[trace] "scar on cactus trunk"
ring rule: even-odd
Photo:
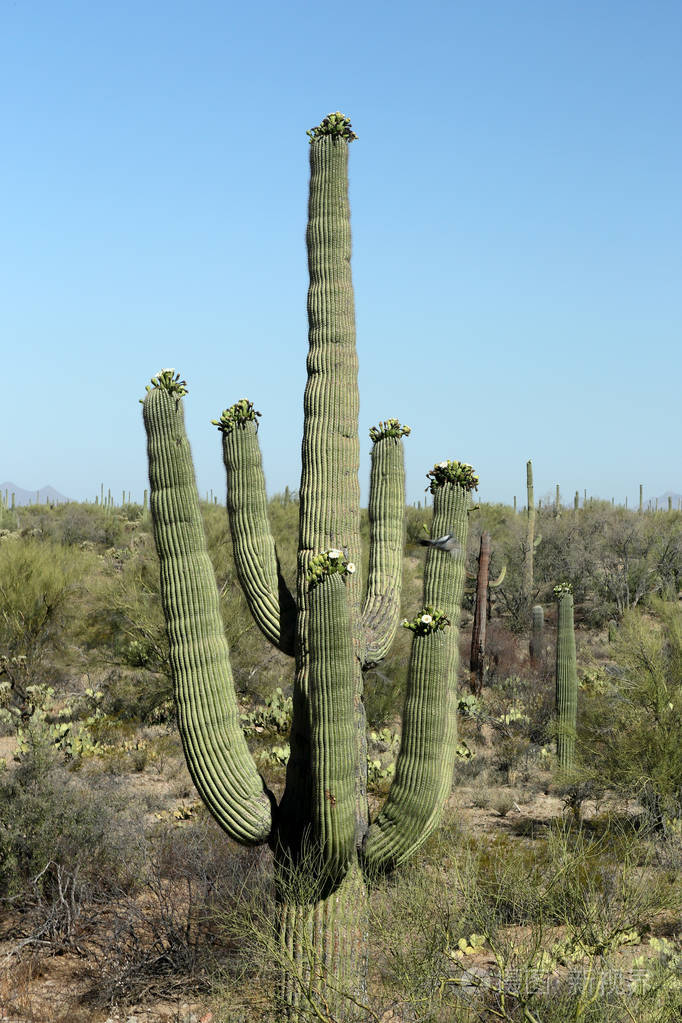
[[[311,1018],[353,1019],[366,1015],[367,882],[410,857],[437,825],[450,787],[456,744],[457,639],[471,490],[479,483],[470,466],[456,461],[442,461],[427,474],[434,499],[433,535],[454,534],[460,546],[455,553],[430,547],[425,564],[423,606],[402,625],[413,632],[401,741],[393,783],[381,812],[370,825],[366,789],[367,765],[362,672],[387,654],[399,625],[404,519],[404,472],[402,439],[410,430],[392,418],[371,429],[370,544],[368,577],[364,584],[360,574],[358,393],[347,176],[348,144],[354,137],[348,118],[337,112],[309,133],[311,166],[307,240],[310,277],[308,375],[305,392],[296,593],[290,593],[282,577],[268,522],[265,484],[257,435],[259,413],[243,398],[214,421],[221,431],[236,569],[253,616],[269,642],[294,658],[293,715],[285,790],[279,805],[257,772],[242,733],[213,570],[208,557],[182,406],[187,386],[172,369],[161,371],[148,386],[143,410],[148,439],[151,516],[161,568],[161,588],[182,741],[190,773],[205,804],[226,833],[242,844],[268,843],[273,851],[279,907],[277,958],[281,973],[279,997],[283,1018],[294,1021]]]

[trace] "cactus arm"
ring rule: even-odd
[[[404,543],[405,476],[402,436],[409,435],[410,428],[402,425],[395,419],[371,428],[370,435],[374,442],[371,457],[370,495],[369,502],[370,550],[367,590],[362,612],[362,634],[366,645],[362,655],[363,663],[376,663],[386,656],[394,639],[399,619],[402,576],[402,554]]]
[[[161,568],[161,593],[170,646],[170,660],[178,711],[178,722],[189,771],[201,797],[219,824],[232,838],[246,845],[267,842],[272,826],[271,801],[251,757],[242,732],[229,659],[229,651],[220,614],[218,591],[205,540],[189,444],[185,432],[181,395],[168,387],[170,371],[161,371],[144,399],[143,415],[147,436],[153,531]]]
[[[454,558],[449,552],[431,548],[427,554],[424,578],[424,605],[442,611],[451,624],[445,628],[420,634],[419,615],[410,625],[415,633],[411,652],[401,742],[394,780],[383,808],[370,828],[364,848],[363,865],[369,875],[391,868],[409,857],[425,840],[437,825],[451,785],[457,735],[456,714],[456,681],[458,662],[458,625],[465,573],[464,561],[468,528],[469,490],[479,482],[468,467],[449,461],[436,467],[431,473],[434,498],[433,536],[453,533],[461,548]],[[470,471],[461,474],[454,467]]]
[[[499,588],[506,578],[507,566],[506,562],[502,567],[499,574],[495,580],[489,580],[488,587],[489,585],[489,589]]]
[[[283,580],[268,520],[265,481],[257,435],[257,415],[251,403],[243,399],[224,412],[219,420],[214,422],[222,432],[223,457],[227,481],[227,507],[233,543],[234,558],[239,581],[255,621],[267,639],[283,652],[294,655],[295,603]]]

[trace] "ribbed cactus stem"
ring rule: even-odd
[[[544,623],[544,611],[542,605],[535,605],[532,609],[532,617],[531,634],[529,648],[531,667],[535,669],[541,668],[544,662],[545,654]]]
[[[308,376],[304,397],[304,425],[300,492],[296,646],[297,669],[294,687],[294,709],[286,787],[281,806],[280,841],[294,853],[311,807],[311,764],[310,703],[309,585],[307,580],[311,559],[322,551],[339,548],[358,569],[346,583],[349,628],[354,651],[351,686],[356,715],[354,762],[356,793],[356,840],[359,844],[367,827],[366,778],[366,737],[361,699],[360,571],[359,454],[358,420],[359,402],[354,303],[350,263],[351,248],[350,213],[348,198],[348,142],[332,134],[322,135],[311,142],[307,241],[310,282],[308,294],[309,345],[307,363]]]
[[[577,714],[577,693],[578,689],[574,624],[574,603],[570,584],[564,583],[554,589],[558,604],[556,662],[557,755],[560,767],[564,770],[570,770],[574,766]]]
[[[401,744],[393,783],[381,812],[371,826],[364,849],[364,862],[370,874],[392,868],[409,857],[426,839],[438,823],[451,785],[457,736],[456,706],[459,616],[465,573],[465,558],[470,500],[470,487],[451,482],[442,482],[434,486],[434,513],[432,531],[435,537],[452,533],[458,542],[459,550],[454,556],[448,551],[429,548],[424,573],[424,608],[438,608],[450,622],[444,629],[419,628],[420,615],[415,619],[402,728]]]
[[[306,876],[314,876],[315,870],[286,877],[278,876],[278,887],[281,896],[278,925],[280,957],[283,963],[278,994],[279,1007],[288,1023],[308,1023],[312,1020],[357,1020],[365,1017],[357,1012],[366,997],[367,945],[366,889],[359,867],[356,863],[335,891],[324,900],[317,900],[306,884]]]
[[[257,625],[272,644],[284,652],[293,655],[296,611],[295,603],[282,579],[274,543],[269,526],[265,481],[257,435],[257,413],[245,398],[223,413],[215,423],[221,431],[227,486],[227,507],[231,530],[235,563],[240,584]]]

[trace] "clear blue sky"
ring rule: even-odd
[[[360,140],[351,147],[351,199],[360,376],[363,497],[366,501],[368,427],[395,415],[414,429],[406,444],[409,501],[423,498],[426,470],[447,456],[471,462],[480,473],[482,500],[525,499],[525,460],[534,459],[537,497],[560,485],[568,500],[575,490],[620,501],[682,488],[680,441],[682,306],[682,5],[676,0],[498,0],[318,3],[282,2],[0,0],[0,122],[2,126],[0,260],[0,342],[4,383],[1,407],[0,477],[30,489],[50,484],[75,499],[94,497],[101,485],[140,496],[147,480],[140,397],[152,372],[174,365],[190,383],[186,412],[200,489],[225,493],[218,433],[208,422],[244,395],[262,411],[261,435],[269,492],[298,486],[306,344],[306,215],[308,143],[305,131],[333,109],[349,114]]]

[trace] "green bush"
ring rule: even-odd
[[[582,715],[579,721],[579,742],[586,772],[602,785],[641,802],[651,822],[661,831],[682,817],[682,623],[682,611],[677,604],[654,601],[651,614],[633,610],[625,613],[612,648],[615,670],[598,672],[586,681]]]
[[[0,779],[0,891],[4,897],[59,897],[56,888],[57,867],[102,892],[120,888],[133,889],[140,863],[134,852],[134,829],[126,820],[123,800],[110,791],[104,793],[91,789],[76,776],[54,762],[48,750],[38,749],[12,772],[6,772]]]

